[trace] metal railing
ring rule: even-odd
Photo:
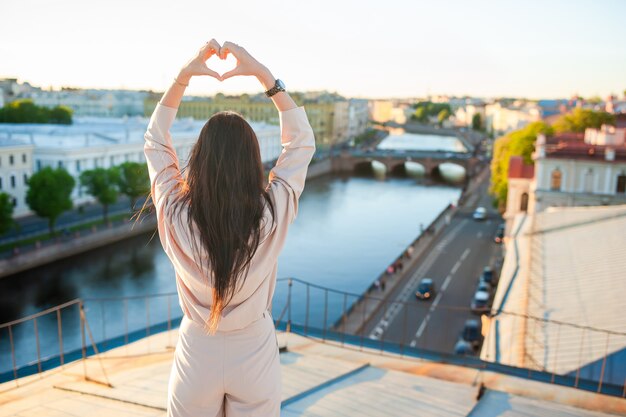
[[[382,355],[395,354],[463,366],[616,396],[625,397],[624,363],[612,355],[626,347],[626,333],[612,331],[517,314],[501,310],[492,312],[491,320],[522,319],[538,328],[536,336],[549,333],[552,338],[548,344],[554,347],[543,353],[544,361],[538,361],[539,352],[528,352],[532,356],[524,358],[523,366],[513,365],[515,361],[505,357],[480,359],[476,354],[454,354],[454,347],[465,321],[470,318],[478,318],[468,308],[442,305],[433,308],[432,304],[414,301],[390,301],[381,296],[353,293],[321,286],[294,278],[277,279],[273,315],[277,329],[324,341],[336,342],[345,348],[374,351]],[[177,302],[177,294],[172,292],[139,296],[76,299],[38,313],[0,325],[0,353],[8,345],[8,354],[0,354],[0,365],[9,363],[8,370],[0,373],[0,382],[14,381],[18,387],[20,377],[36,374],[94,355],[178,327],[182,314]],[[356,302],[378,304],[377,309],[355,312],[354,306]],[[492,337],[505,338],[490,331],[482,343],[493,343]],[[510,346],[516,346],[516,334],[510,334]],[[168,332],[168,347],[173,348],[172,332]],[[24,342],[17,347],[16,333]],[[152,353],[149,343],[144,353]],[[358,332],[351,332],[349,328],[359,328]],[[32,331],[32,338],[24,337]],[[19,350],[22,360],[15,354]],[[372,330],[383,327],[381,332]]]

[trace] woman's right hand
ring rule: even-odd
[[[232,70],[225,73],[220,77],[224,80],[234,76],[256,76],[263,85],[268,89],[273,87],[275,80],[268,69],[248,53],[248,51],[242,47],[234,43],[227,41],[222,46],[219,53],[221,59],[225,59],[230,52],[236,59],[237,61],[236,67]]]

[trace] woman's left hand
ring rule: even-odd
[[[206,61],[212,56],[217,54],[219,56],[221,47],[215,39],[211,39],[198,51],[197,55],[182,67],[177,78],[180,82],[188,82],[192,76],[205,75],[211,76],[221,81],[223,80],[218,73],[208,68]]]

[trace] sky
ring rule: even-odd
[[[182,66],[212,37],[219,42],[232,41],[244,47],[286,84],[288,90],[330,90],[349,97],[421,97],[431,94],[467,95],[481,97],[564,98],[577,94],[584,97],[622,93],[626,88],[626,0],[562,0],[425,1],[417,0],[354,1],[350,0],[284,1],[102,0],[0,0],[0,77],[14,77],[46,89],[59,87],[149,89],[163,92]],[[255,77],[238,77],[221,82],[209,77],[199,77],[191,80],[187,95],[254,93],[263,90]],[[222,73],[234,65],[234,61],[220,62],[212,57],[206,64]]]

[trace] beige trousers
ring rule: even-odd
[[[267,417],[280,416],[281,392],[281,376],[278,344],[273,322],[270,314],[267,310],[263,315],[245,328],[232,331],[219,331],[214,335],[206,335],[201,326],[184,316],[180,326],[178,342],[176,348],[168,386],[167,417],[260,416]]]

